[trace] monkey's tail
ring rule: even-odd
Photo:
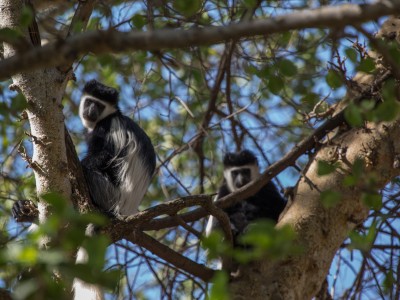
[[[92,284],[85,282],[78,278],[75,278],[73,284],[73,288],[74,300],[103,300],[104,298],[102,290],[98,285]],[[80,247],[77,253],[76,264],[86,264],[88,261],[88,254],[85,248]],[[91,224],[89,224],[86,230],[86,235],[91,237],[94,233],[94,226]]]

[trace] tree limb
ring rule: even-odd
[[[233,39],[284,32],[289,30],[320,27],[329,28],[338,28],[367,21],[376,19],[382,16],[395,14],[400,12],[400,1],[380,1],[372,4],[358,5],[347,4],[339,6],[324,7],[312,10],[304,10],[268,19],[245,22],[225,26],[198,28],[187,30],[163,29],[145,32],[117,32],[113,30],[104,31],[86,32],[69,38],[64,41],[58,41],[6,59],[0,63],[0,79],[4,79],[18,72],[69,63],[73,62],[79,55],[91,52],[98,54],[136,50],[158,50],[168,48],[181,48],[214,44]]]
[[[214,274],[214,270],[208,268],[201,264],[199,264],[188,258],[180,254],[146,234],[137,230],[135,230],[125,237],[126,239],[137,245],[145,248],[154,254],[184,271],[194,275],[200,278],[206,282],[210,281]]]

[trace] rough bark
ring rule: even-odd
[[[336,251],[347,237],[350,231],[363,222],[368,215],[369,209],[362,200],[362,194],[366,192],[377,191],[385,186],[391,179],[400,174],[400,169],[396,167],[400,150],[400,143],[398,139],[400,132],[400,119],[391,122],[367,123],[361,128],[354,128],[332,138],[321,147],[310,162],[297,185],[293,203],[284,214],[277,227],[288,225],[292,227],[297,234],[297,243],[303,247],[304,252],[300,255],[291,257],[278,261],[264,261],[242,266],[241,275],[230,283],[230,290],[234,299],[310,299],[318,293],[325,279]],[[344,178],[352,172],[351,168],[356,160],[362,160],[365,165],[365,174],[374,178],[373,184],[364,182],[360,182],[354,186],[346,187],[343,183]],[[333,191],[341,194],[341,199],[338,204],[331,208],[324,207],[321,201],[321,194],[325,191]],[[335,163],[340,163],[340,167],[333,173],[326,176],[319,176],[316,171],[319,160]],[[376,76],[356,76],[354,80],[370,91],[379,89]],[[388,20],[379,35],[396,38],[398,30],[397,19]],[[349,91],[343,102],[353,101],[358,102],[362,98],[361,91]],[[387,72],[383,65],[378,65],[377,75]]]
[[[298,235],[299,244],[304,247],[304,254],[278,262],[265,261],[244,267],[242,271],[243,276],[232,282],[230,287],[235,299],[300,299],[311,299],[318,291],[327,274],[334,255],[351,230],[367,217],[368,209],[361,200],[361,195],[366,186],[344,187],[342,182],[344,178],[350,171],[350,167],[356,159],[363,159],[367,164],[367,172],[376,174],[376,188],[381,188],[392,178],[400,173],[399,169],[393,168],[393,164],[400,150],[400,144],[396,138],[400,133],[400,120],[390,123],[368,124],[367,128],[360,128],[354,129],[333,140],[333,144],[324,146],[318,153],[305,174],[306,179],[302,178],[298,185],[295,200],[278,225],[282,226],[288,224],[293,227]],[[317,160],[325,160],[332,161],[337,156],[339,147],[347,149],[346,156],[341,161],[344,171],[338,171],[328,176],[317,176]],[[323,206],[320,199],[321,192],[329,190],[340,192],[342,196],[340,203],[336,206],[328,209]]]
[[[61,102],[66,83],[66,76],[54,67],[40,69],[28,72],[21,72],[12,76],[13,88],[17,89],[25,96],[27,103],[27,113],[31,129],[30,136],[33,146],[33,157],[27,159],[35,174],[37,193],[39,196],[49,192],[55,192],[68,200],[71,195],[71,188],[67,173],[67,159],[65,147],[64,124],[64,119]],[[20,28],[19,24],[20,16],[23,5],[23,1],[8,0],[0,1],[0,28],[6,27],[19,30],[24,34],[24,38],[29,41],[27,28]],[[4,55],[5,59],[18,55],[18,50],[12,44],[4,43]],[[46,218],[48,207],[42,201],[39,205],[39,220],[42,221]]]

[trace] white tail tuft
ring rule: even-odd
[[[104,299],[102,291],[100,287],[96,285],[87,283],[75,277],[73,284],[74,300],[102,300]],[[88,259],[88,255],[86,250],[81,247],[78,251],[77,255],[76,264],[82,264],[87,263]]]

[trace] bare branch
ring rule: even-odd
[[[198,277],[207,282],[211,279],[214,273],[214,270],[208,268],[201,264],[199,264],[186,257],[185,257],[159,242],[145,233],[136,230],[132,232],[127,236],[125,238],[133,243],[137,245],[145,248],[154,254],[184,271],[194,275]]]

